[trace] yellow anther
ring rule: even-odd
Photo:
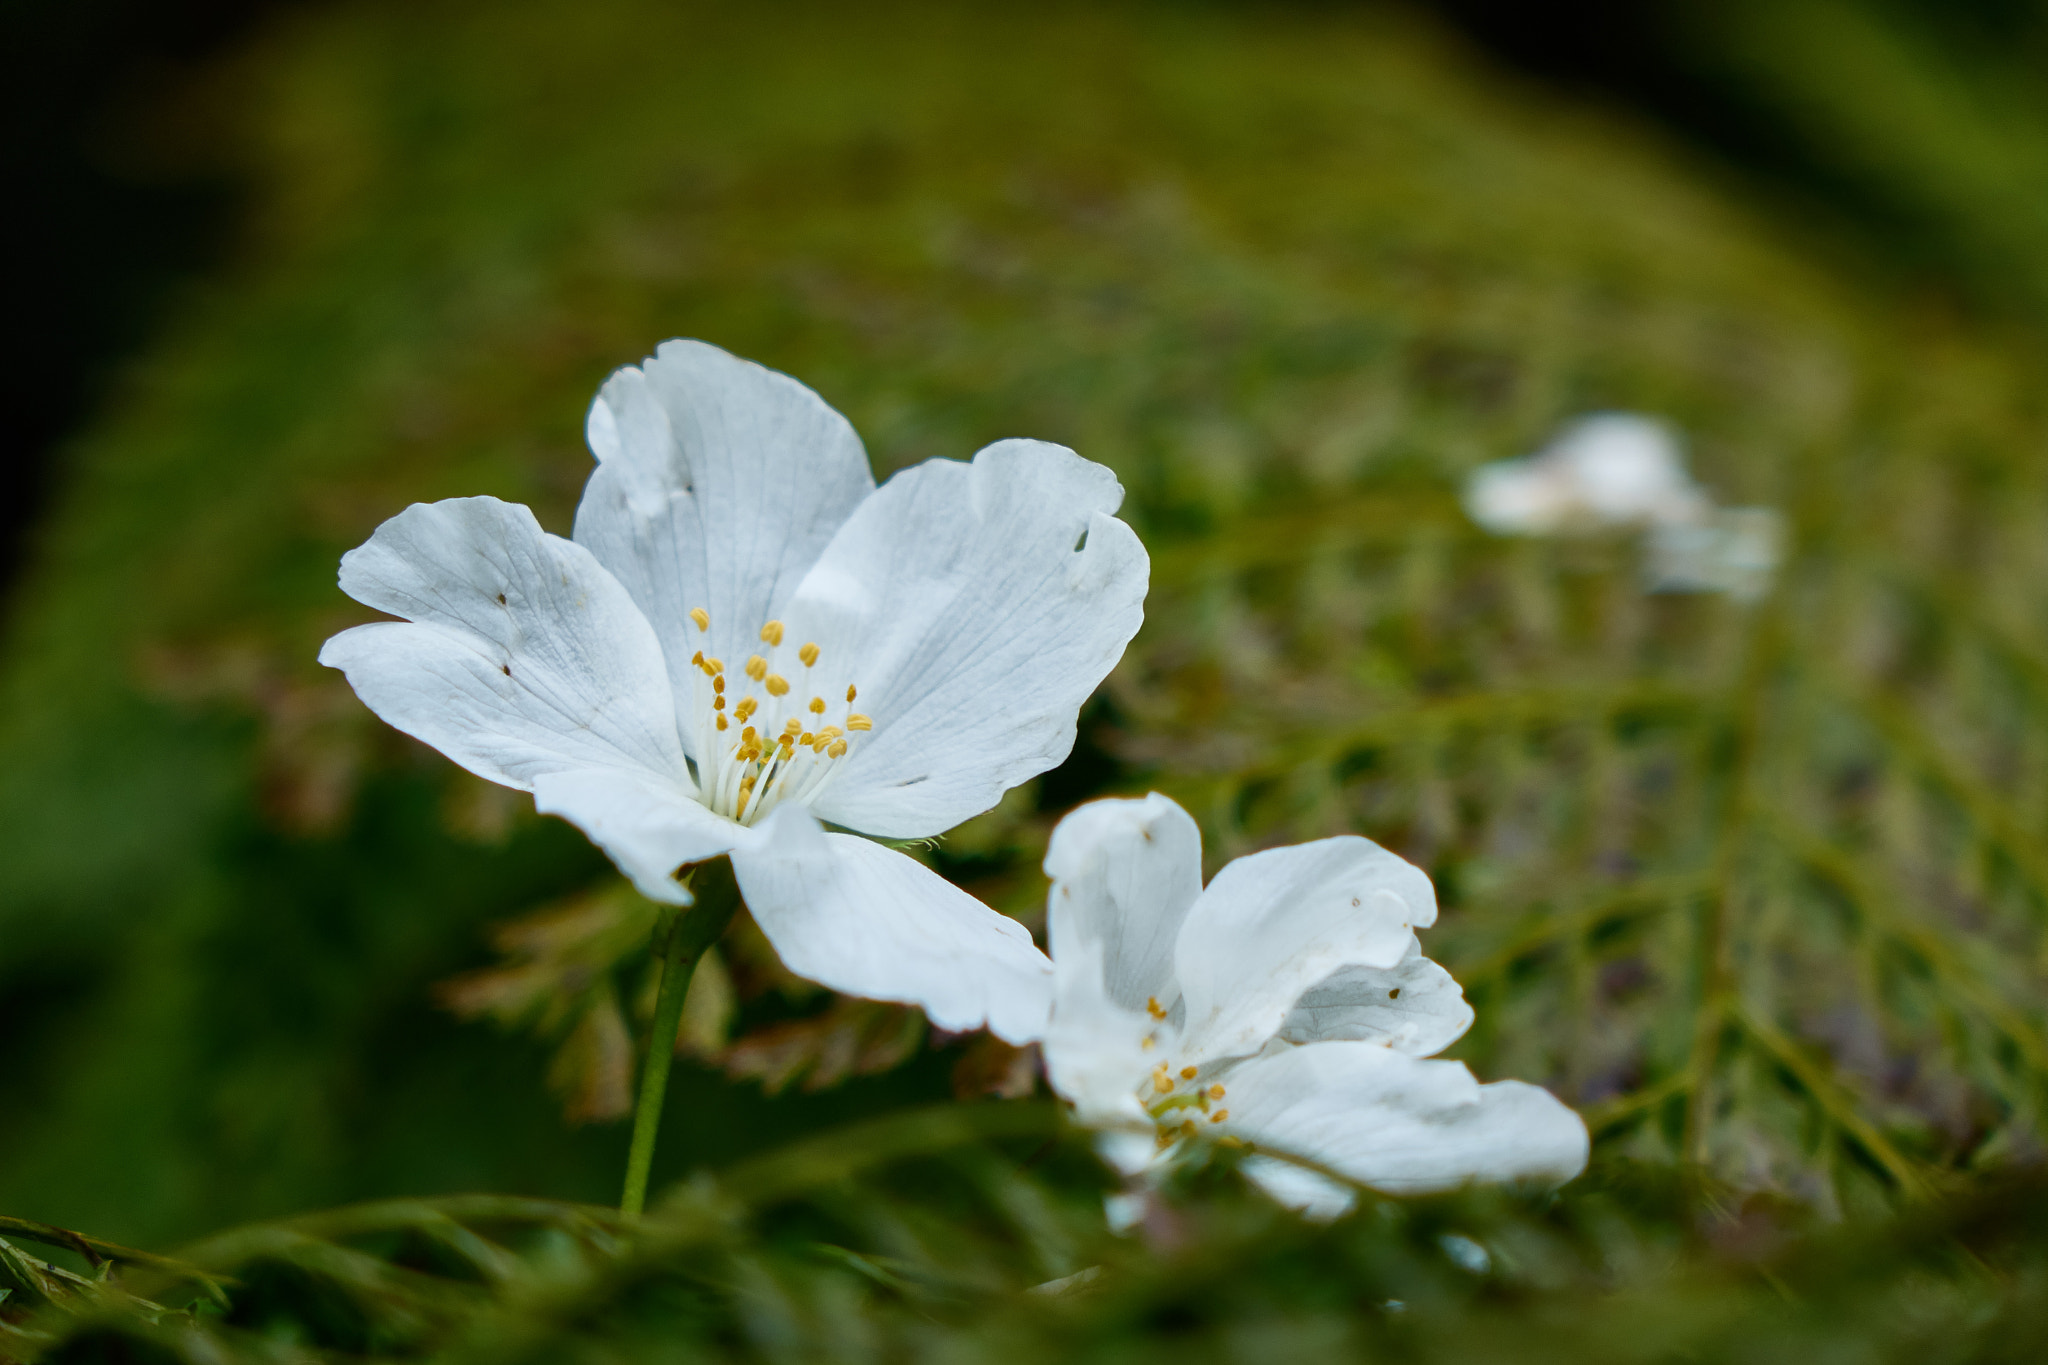
[[[1229,1116],[1229,1111],[1226,1109],[1217,1109],[1210,1117],[1211,1123],[1220,1123],[1226,1120]]]
[[[870,717],[859,713],[850,713],[847,718],[847,730],[852,731],[870,731],[872,727],[872,721]]]
[[[1219,1146],[1236,1149],[1243,1148],[1246,1144],[1240,1139],[1234,1136],[1225,1134],[1216,1139]],[[1220,1113],[1212,1122],[1222,1121]]]
[[[751,792],[757,784],[758,778],[752,774],[741,778],[740,789],[743,792]]]
[[[1199,1131],[1197,1122],[1192,1117],[1183,1121],[1180,1131],[1187,1136],[1192,1137]]]
[[[721,692],[714,696],[713,706],[715,711],[724,711],[727,699]],[[722,677],[716,681],[722,683]]]
[[[751,711],[751,698],[743,701],[734,713],[742,722],[746,720]],[[748,725],[742,730],[742,740],[750,743],[758,740],[758,733],[755,727]]]
[[[706,673],[715,677],[725,672],[723,661],[714,657],[707,657],[701,665]]]
[[[751,697],[747,697],[740,700],[735,708],[734,715],[743,722],[747,720],[758,707],[758,699]]]
[[[802,723],[794,717],[785,722],[784,733],[785,736],[792,736],[798,733],[802,730]]]
[[[783,622],[772,620],[764,625],[760,633],[760,638],[772,647],[779,646],[782,641],[784,633]]]
[[[1190,1080],[1195,1078],[1198,1073],[1198,1068],[1194,1066],[1184,1066],[1180,1072],[1181,1078]]]
[[[849,684],[846,695],[846,700],[850,704],[856,699],[857,693],[857,689],[854,685]]]
[[[1225,1087],[1220,1084],[1216,1084],[1211,1086],[1208,1091],[1208,1095],[1211,1100],[1220,1100],[1224,1098],[1226,1092]]]
[[[806,642],[799,650],[799,656],[802,662],[807,668],[814,665],[820,654],[819,646],[813,642]]]
[[[782,677],[776,674],[768,674],[765,679],[764,686],[770,695],[778,698],[788,693],[790,689],[789,683]]]
[[[705,609],[699,607],[690,610],[689,615],[700,631],[708,631],[709,617]]]
[[[1163,1065],[1152,1075],[1152,1081],[1155,1091],[1162,1094],[1170,1092],[1173,1088],[1173,1082]]]
[[[722,673],[717,676],[713,679],[714,692],[721,694],[725,691],[725,680]]]
[[[832,742],[827,751],[828,757],[836,759],[844,756],[848,750],[848,743],[843,739],[839,739]]]
[[[1148,997],[1146,1004],[1148,1014],[1155,1020],[1164,1020],[1167,1016],[1167,1010],[1161,1005],[1156,996]]]
[[[704,656],[701,650],[695,653],[691,661],[692,665],[702,667],[704,663]]]
[[[754,681],[759,682],[767,675],[767,661],[761,656],[757,654],[749,657],[744,670],[747,676]]]
[[[727,718],[723,715],[716,716],[716,728],[721,731],[727,730],[729,724]]]
[[[826,709],[826,703],[822,697],[814,697],[809,704],[808,708],[813,714],[822,715]]]
[[[1149,1035],[1141,1040],[1140,1046],[1142,1051],[1150,1051],[1156,1047],[1156,1039]]]

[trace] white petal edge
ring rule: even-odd
[[[1022,925],[990,909],[906,855],[859,837],[828,833],[801,807],[782,807],[754,829],[759,838],[733,849],[732,859],[739,886],[752,915],[791,971],[842,993],[921,1006],[937,1027],[962,1032],[985,1026],[1016,1045],[1039,1040],[1045,1031],[1051,1005],[1052,967]]]
[[[1433,889],[1425,873],[1379,846],[1359,836],[1342,836],[1253,854],[1226,865],[1191,909],[1177,941],[1175,964],[1185,1009],[1181,1050],[1197,1061],[1252,1055],[1274,1036],[1296,1003],[1312,987],[1347,967],[1391,968],[1401,961],[1413,940],[1412,929],[1434,923],[1436,911]]]
[[[342,671],[365,704],[382,719],[488,780],[526,790],[544,773],[607,767],[688,782],[660,649],[652,629],[617,581],[584,548],[544,532],[527,508],[484,496],[412,505],[380,526],[367,542],[343,557],[338,583],[346,593],[372,608],[408,619],[345,630],[324,644],[319,662]]]
[[[605,852],[643,895],[661,904],[684,905],[692,900],[673,875],[682,866],[716,857],[758,837],[757,833],[705,808],[681,785],[650,774],[639,774],[613,769],[586,769],[542,775],[532,784],[537,810],[569,821]]]
[[[1191,816],[1169,798],[1153,792],[1144,798],[1100,800],[1078,807],[1059,822],[1051,837],[1043,868],[1052,882],[1048,903],[1048,935],[1056,972],[1063,977],[1079,967],[1076,955],[1089,947],[1107,999],[1129,1011],[1143,1011],[1151,999],[1170,1011],[1180,994],[1174,971],[1174,949],[1184,918],[1202,892],[1200,832]]]
[[[577,511],[574,538],[617,576],[655,628],[667,652],[677,714],[689,714],[694,680],[688,661],[696,651],[737,663],[758,647],[761,626],[777,615],[840,526],[875,488],[867,457],[852,425],[801,382],[697,340],[670,340],[639,367],[624,367],[610,377],[593,403],[587,423],[587,438],[598,461]],[[700,634],[688,616],[694,607],[709,613],[711,630]],[[694,755],[698,736],[683,736]]]
[[[1134,531],[1113,516],[1123,492],[1111,471],[1047,442],[1012,440],[989,445],[968,464],[937,459],[895,475],[852,515],[805,578],[785,613],[793,639],[817,642],[823,651],[814,679],[798,683],[837,707],[849,683],[858,685],[858,710],[872,719],[873,731],[852,735],[852,752],[814,807],[824,820],[887,838],[936,835],[993,806],[1005,790],[1064,761],[1073,744],[1079,707],[1119,660],[1141,622],[1150,563]]]
[[[1077,1119],[1090,1127],[1132,1130],[1142,1137],[1147,1161],[1153,1152],[1153,1124],[1138,1097],[1138,1086],[1145,1079],[1143,1041],[1153,1023],[1147,1015],[1115,1005],[1102,990],[1103,944],[1095,940],[1068,941],[1055,963],[1053,1007],[1041,1046],[1048,1080],[1054,1091],[1073,1105]]]
[[[1350,1040],[1378,1043],[1417,1057],[1434,1055],[1463,1035],[1474,1020],[1474,1011],[1451,974],[1425,956],[1411,934],[1409,950],[1393,968],[1347,967],[1309,989],[1294,1005],[1275,1035],[1280,1043],[1300,1045],[1320,1041]]]
[[[1584,1167],[1590,1143],[1580,1116],[1541,1088],[1512,1080],[1480,1086],[1460,1062],[1418,1059],[1374,1043],[1342,1041],[1283,1049],[1236,1066],[1228,1076],[1229,1131],[1259,1146],[1312,1160],[1370,1187],[1396,1194],[1445,1190],[1472,1183],[1524,1183],[1554,1186],[1575,1177]]]

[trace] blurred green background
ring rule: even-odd
[[[602,376],[671,336],[697,336],[800,377],[854,420],[880,472],[1020,434],[1063,442],[1117,469],[1155,564],[1146,631],[1086,716],[1076,757],[931,853],[943,873],[1031,921],[1051,821],[1088,795],[1167,790],[1201,818],[1212,864],[1269,843],[1358,830],[1428,867],[1446,908],[1426,947],[1467,985],[1481,1024],[1456,1051],[1483,1076],[1540,1080],[1588,1113],[1600,1162],[1677,1166],[1835,1216],[1958,1188],[2041,1155],[2048,1005],[2048,491],[2040,371],[2048,283],[2048,11],[2027,2],[1946,7],[1874,0],[1563,8],[1552,32],[1502,6],[1135,4],[952,7],[340,0],[281,8],[133,94],[102,150],[140,183],[228,187],[202,264],[159,300],[61,453],[9,599],[0,664],[0,1210],[157,1246],[241,1221],[375,1196],[482,1189],[601,1201],[614,1197],[624,1127],[566,1123],[559,1088],[603,1038],[458,1020],[435,988],[494,962],[493,925],[609,892],[612,874],[581,838],[376,724],[313,654],[361,613],[332,586],[337,556],[410,501],[481,492],[526,503],[564,533],[588,465],[581,417]],[[1689,435],[1694,472],[1724,502],[1779,507],[1792,554],[1764,602],[1642,593],[1630,541],[1506,542],[1479,534],[1455,500],[1470,467],[1533,449],[1574,414],[1616,407],[1665,415]],[[657,1181],[846,1120],[945,1097],[998,1059],[889,1015],[851,1015],[754,969],[735,943],[739,1049],[708,1041],[678,1070]],[[100,226],[110,259],[161,247],[140,213]]]

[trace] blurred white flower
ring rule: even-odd
[[[861,443],[847,422],[802,384],[699,342],[675,341],[610,377],[590,411],[587,435],[597,459],[569,541],[544,533],[528,509],[483,496],[408,507],[342,560],[341,588],[367,605],[403,618],[337,634],[321,652],[379,716],[487,779],[534,793],[537,808],[575,823],[653,900],[683,904],[677,869],[728,853],[747,906],[791,970],[845,993],[920,1004],[942,1028],[989,1027],[1015,1042],[1037,1037],[1049,1007],[1051,967],[1027,933],[897,850],[822,828],[821,820],[885,839],[931,837],[994,805],[1005,790],[1059,763],[1072,747],[1078,708],[1115,663],[1140,624],[1149,562],[1133,531],[1113,517],[1123,493],[1113,474],[1061,447],[1033,441],[999,441],[966,464],[935,459],[875,487]]]
[[[1576,419],[1536,455],[1482,464],[1468,476],[1463,498],[1475,522],[1495,534],[1545,536],[1628,529],[1645,531],[1644,586],[1651,592],[1723,592],[1743,601],[1755,601],[1766,593],[1784,552],[1784,521],[1773,508],[1720,508],[1688,475],[1678,433],[1667,423],[1637,414],[1602,413]]]
[[[1469,514],[1482,526],[1499,534],[1550,535],[1576,531],[1691,522],[1705,514],[1711,502],[1689,477],[1675,432],[1662,421],[1634,414],[1603,413],[1576,419],[1536,455],[1484,464],[1470,474],[1465,493]]]
[[[1254,854],[1229,864],[1203,889],[1199,832],[1180,806],[1155,793],[1141,800],[1100,800],[1073,811],[1055,830],[1046,860],[1056,1003],[1043,1047],[1050,1080],[1083,1122],[1099,1128],[1104,1156],[1129,1175],[1158,1169],[1188,1143],[1205,1137],[1253,1149],[1244,1171],[1277,1199],[1321,1217],[1341,1213],[1353,1200],[1346,1185],[1263,1152],[1286,1152],[1386,1192],[1427,1191],[1478,1181],[1563,1182],[1583,1169],[1589,1141],[1579,1116],[1539,1087],[1511,1081],[1480,1086],[1462,1063],[1426,1059],[1462,1035],[1473,1015],[1454,979],[1422,955],[1414,930],[1435,922],[1434,891],[1424,873],[1364,838],[1340,837]]]

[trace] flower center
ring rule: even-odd
[[[691,662],[698,672],[693,711],[700,792],[709,809],[749,826],[786,801],[810,802],[824,788],[848,753],[852,735],[872,729],[870,718],[852,710],[858,690],[850,681],[843,689],[844,702],[835,706],[823,694],[840,690],[815,672],[821,652],[815,643],[805,643],[792,650],[793,662],[783,656],[785,630],[781,621],[768,621],[758,634],[766,652],[751,655],[736,677],[729,677],[724,661],[697,651]],[[709,631],[709,614],[701,607],[689,613],[700,634]],[[839,723],[828,723],[828,716],[837,709]]]
[[[1162,1060],[1155,1065],[1139,1092],[1141,1103],[1156,1125],[1158,1146],[1163,1149],[1184,1138],[1197,1136],[1203,1121],[1218,1125],[1229,1118],[1229,1109],[1219,1107],[1227,1092],[1221,1083],[1202,1084],[1198,1065],[1185,1065],[1175,1068],[1169,1060]],[[1163,1025],[1168,1013],[1155,998],[1148,999],[1147,1012],[1156,1023]],[[1144,1038],[1143,1047],[1148,1052],[1157,1047],[1162,1030],[1156,1029]],[[1236,1146],[1236,1139],[1225,1137],[1220,1141]]]

